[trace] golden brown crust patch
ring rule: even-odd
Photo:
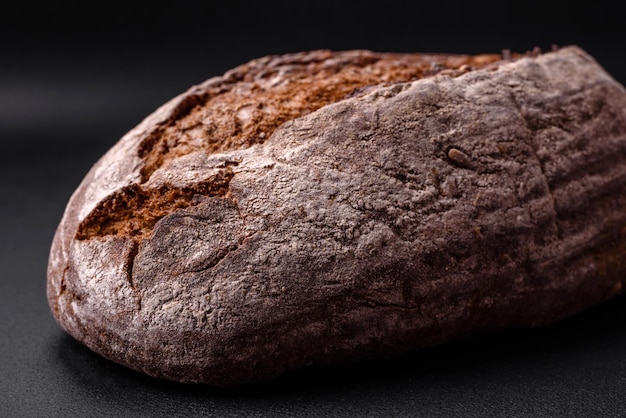
[[[280,126],[286,122],[311,113],[323,107],[361,93],[367,87],[412,81],[442,73],[457,76],[473,70],[491,66],[496,67],[500,62],[518,58],[523,55],[498,54],[468,55],[378,53],[367,51],[334,52],[322,50],[289,55],[264,57],[236,68],[199,90],[184,96],[165,124],[156,127],[140,144],[137,155],[145,161],[141,171],[141,185],[135,184],[116,192],[101,202],[96,208],[79,226],[76,238],[80,240],[98,236],[112,235],[129,236],[139,240],[148,234],[158,220],[177,209],[186,208],[193,204],[193,195],[222,196],[228,191],[228,181],[233,174],[230,170],[217,180],[203,181],[196,187],[183,190],[165,185],[155,190],[148,190],[142,187],[157,169],[182,156],[201,149],[210,154],[245,148],[262,143]]]
[[[185,105],[190,109],[187,114],[174,120],[141,148],[140,155],[146,161],[142,171],[142,178],[146,181],[156,169],[173,159],[200,149],[213,153],[245,148],[262,143],[281,125],[285,122],[313,112],[324,106],[337,102],[368,86],[412,81],[447,71],[451,74],[456,75],[488,66],[502,60],[502,56],[495,54],[471,56],[467,55],[421,54],[381,54],[364,51],[348,52],[313,51],[307,54],[297,54],[285,57],[271,57],[246,64],[230,72],[223,82],[209,88],[203,103],[199,100]]]

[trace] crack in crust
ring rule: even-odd
[[[222,170],[217,175],[188,187],[181,188],[164,185],[158,188],[146,190],[137,184],[132,184],[119,190],[101,202],[79,226],[76,235],[76,240],[83,240],[110,235],[125,236],[131,237],[136,240],[141,240],[150,234],[157,221],[176,210],[185,208],[194,204],[196,196],[204,196],[223,197],[228,193],[230,181],[235,174],[230,166]]]
[[[200,95],[189,96],[180,104],[175,117],[169,119],[167,126],[162,126],[145,140],[140,147],[138,155],[146,160],[141,172],[143,181],[147,180],[154,171],[171,160],[199,149],[212,153],[244,148],[263,143],[279,126],[288,121],[313,112],[325,106],[359,93],[369,86],[412,81],[445,72],[454,76],[499,62],[503,57],[497,54],[481,55],[407,54],[374,53],[365,51],[347,52],[314,51],[307,54],[295,54],[284,57],[268,57],[250,62],[231,71]]]
[[[148,236],[157,221],[176,210],[194,205],[193,197],[197,195],[228,197],[229,183],[234,174],[229,167],[221,174],[186,188],[178,188],[167,185],[148,190],[142,187],[156,170],[177,158],[200,149],[210,154],[245,148],[262,143],[280,126],[286,122],[313,112],[327,105],[367,92],[368,87],[413,81],[438,74],[457,76],[479,68],[496,68],[500,63],[537,53],[515,54],[511,53],[474,55],[376,53],[368,51],[334,52],[322,50],[311,52],[261,58],[240,66],[189,91],[172,110],[168,118],[147,134],[138,147],[138,156],[144,160],[139,183],[124,187],[103,200],[79,226],[76,235],[77,241],[110,235],[127,236],[139,241]]]

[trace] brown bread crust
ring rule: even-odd
[[[151,375],[179,381],[231,385],[275,376],[287,370],[314,363],[333,363],[396,353],[508,327],[539,326],[572,315],[622,292],[626,267],[626,92],[587,54],[575,46],[548,53],[503,58],[499,55],[465,56],[320,51],[259,59],[193,88],[163,106],[118,142],[91,170],[71,198],[52,245],[48,273],[48,299],[56,319],[74,337],[103,356]]]

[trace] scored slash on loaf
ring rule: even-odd
[[[70,199],[51,246],[48,273],[48,300],[56,320],[74,338],[107,358],[149,375],[184,382],[235,385],[269,378],[312,364],[329,364],[390,355],[507,328],[540,326],[565,318],[622,293],[626,273],[626,92],[592,57],[572,45],[546,53],[465,55],[314,51],[257,59],[194,87],[162,106],[127,134],[94,165]]]

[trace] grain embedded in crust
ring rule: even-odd
[[[508,327],[537,326],[559,320],[621,293],[626,275],[626,212],[626,92],[579,48],[565,48],[559,51],[453,77],[441,75],[406,84],[375,88],[283,124],[262,144],[247,150],[226,150],[219,161],[237,160],[226,194],[195,199],[197,203],[162,217],[139,243],[125,235],[111,234],[75,241],[71,215],[63,221],[53,246],[49,274],[49,296],[57,319],[74,337],[102,355],[150,375],[179,381],[231,385],[263,379],[309,364],[335,363],[396,353]],[[172,160],[155,170],[150,179],[179,178],[179,187],[192,183],[183,167],[215,175],[216,158],[196,152]],[[69,213],[81,212],[80,190]],[[87,178],[89,184],[99,181],[92,173]]]

